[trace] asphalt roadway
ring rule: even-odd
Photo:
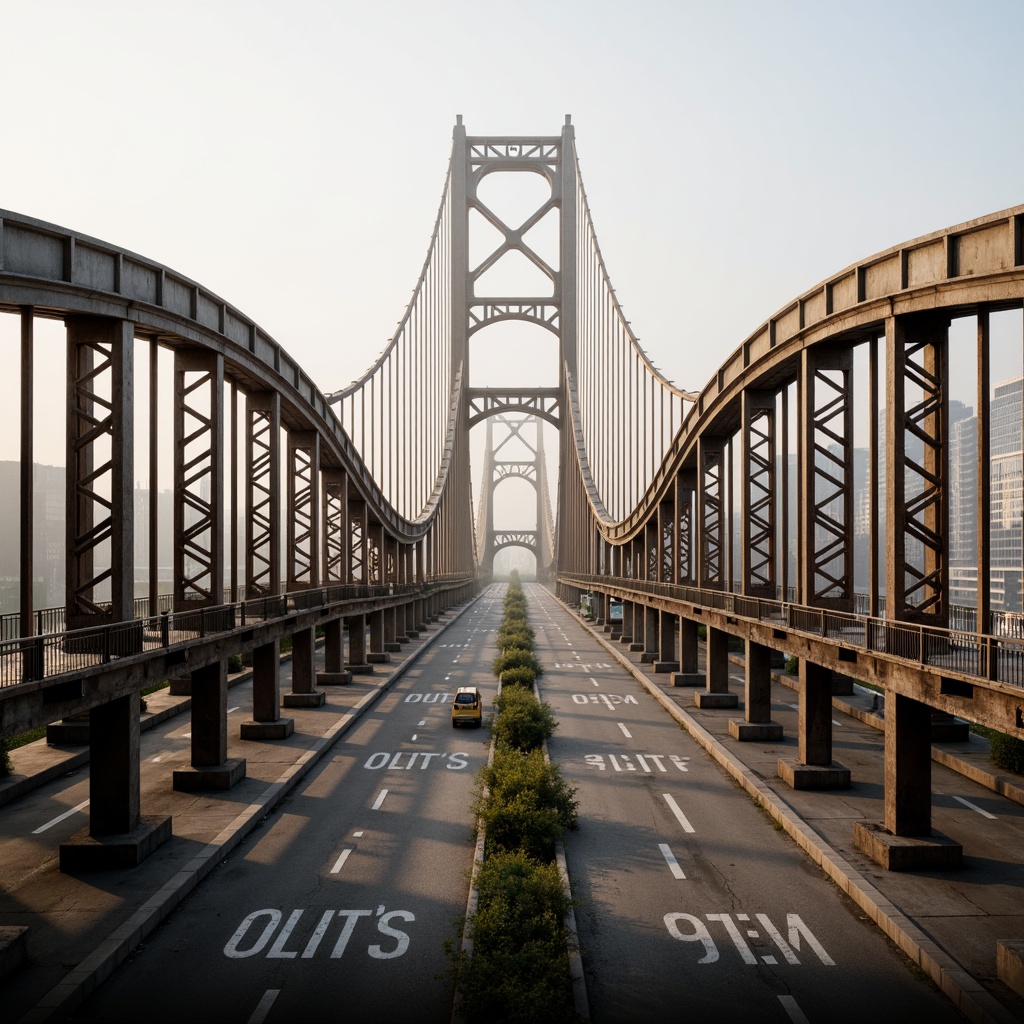
[[[796,694],[781,683],[773,687],[773,716],[786,730],[782,743],[739,744],[728,737],[727,719],[743,712],[695,709],[691,691],[675,690],[551,597],[533,586],[528,593],[545,672],[541,689],[561,722],[550,752],[580,789],[582,827],[565,840],[592,1015],[598,1021],[661,1019],[690,1009],[709,1020],[732,1020],[738,1004],[765,1020],[894,1019],[962,1020],[1024,1021],[1024,1003],[995,977],[995,941],[1024,937],[1021,849],[1024,807],[936,764],[933,780],[935,827],[964,842],[965,868],[957,873],[884,873],[853,850],[852,821],[881,819],[881,737],[862,694],[836,705],[836,758],[853,769],[854,786],[841,795],[791,791],[774,776],[776,759],[795,751]],[[175,838],[137,869],[73,877],[56,871],[57,845],[82,827],[87,787],[81,752],[35,744],[14,752],[15,780],[0,785],[0,820],[0,926],[29,926],[28,961],[1,984],[5,1021],[160,1019],[161,1000],[143,985],[141,1011],[122,1018],[91,993],[123,960],[133,963],[103,988],[112,993],[174,929],[204,953],[193,959],[168,952],[149,961],[180,965],[163,980],[184,992],[199,983],[224,1005],[166,1016],[247,1021],[291,1019],[286,991],[325,989],[319,1019],[444,1019],[451,989],[439,981],[410,991],[396,980],[405,965],[432,978],[442,935],[465,906],[465,871],[473,859],[467,818],[472,774],[485,754],[486,730],[452,733],[439,694],[470,680],[493,691],[486,631],[497,624],[493,592],[445,619],[376,674],[330,690],[323,709],[294,709],[296,734],[282,743],[231,743],[231,755],[247,757],[248,778],[226,794],[180,794],[171,790],[165,776],[188,759],[187,717],[167,719],[144,735],[144,812],[173,814]],[[327,997],[323,960],[336,969],[356,962],[368,982]],[[975,740],[948,755],[980,776],[992,775],[984,746]],[[182,698],[152,699],[156,719]],[[344,907],[324,895],[344,878]],[[229,697],[246,714],[244,679]],[[224,985],[225,965],[241,979],[241,988]],[[310,838],[311,818],[323,819],[322,837]],[[275,971],[296,969],[277,988]]]

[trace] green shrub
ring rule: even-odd
[[[515,648],[507,648],[494,659],[492,670],[495,676],[502,676],[507,669],[524,667],[533,671],[536,678],[543,674],[543,670],[537,658],[532,651]]]
[[[483,766],[478,775],[478,793],[488,790],[486,799],[479,795],[474,808],[486,825],[488,857],[493,851],[519,849],[541,861],[553,860],[555,844],[564,828],[576,829],[578,804],[575,787],[566,783],[556,765],[546,762],[540,749],[523,752],[499,743],[495,748],[492,764]]]
[[[236,673],[241,671],[244,667],[244,661],[242,655],[238,654],[233,654],[228,657],[228,673]]]
[[[993,731],[990,736],[990,749],[992,761],[996,767],[1019,774],[1024,774],[1024,742],[1014,737],[998,732]]]
[[[499,649],[504,649],[512,647],[532,651],[534,647],[535,638],[532,630],[525,629],[517,625],[507,628],[503,628],[497,635],[496,642]]]
[[[524,688],[531,692],[536,678],[536,673],[531,667],[523,666],[506,668],[501,674],[503,690],[509,688]]]
[[[9,776],[12,772],[13,768],[10,757],[10,741],[7,737],[0,739],[0,777],[4,777]]]
[[[538,748],[552,736],[557,725],[549,704],[539,701],[530,690],[517,686],[503,686],[501,694],[495,699],[494,706],[499,713],[492,726],[492,733],[496,741],[524,751]]]
[[[572,903],[555,865],[540,864],[518,851],[489,856],[478,874],[479,905],[469,928],[473,943],[472,958],[446,944],[447,954],[463,997],[462,1010],[468,1020],[525,1024],[574,1020],[567,954],[571,937],[563,921]]]
[[[785,670],[788,674],[795,675],[799,674],[799,661],[797,657],[791,655],[786,658],[785,665]]]

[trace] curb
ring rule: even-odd
[[[737,757],[667,696],[632,663],[587,624],[580,622],[602,645],[690,734],[794,840],[797,844],[874,922],[936,985],[968,1019],[976,1024],[1011,1024],[1017,1019],[951,956],[943,950],[832,848]]]
[[[177,906],[268,815],[361,715],[403,675],[450,625],[459,619],[478,598],[474,598],[443,624],[433,636],[396,667],[389,677],[364,696],[351,711],[344,715],[292,765],[212,841],[79,964],[32,1009],[20,1019],[19,1024],[39,1024],[72,1011],[82,1003]]]

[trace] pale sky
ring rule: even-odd
[[[606,264],[626,314],[653,361],[683,388],[699,390],[742,339],[798,294],[849,263],[912,237],[1024,202],[1024,94],[1020,80],[1024,6],[1019,0],[886,0],[882,2],[575,0],[361,2],[182,0],[174,4],[2,0],[0,205],[129,248],[199,281],[252,317],[291,353],[326,393],[362,374],[395,328],[421,269],[442,189],[457,113],[472,134],[556,134],[571,113],[587,193]]]

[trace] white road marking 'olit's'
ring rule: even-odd
[[[91,802],[87,799],[79,804],[51,820],[34,830],[32,834],[39,834],[46,831],[74,814],[82,810]]]
[[[247,1023],[248,1024],[263,1024],[263,1023],[281,990],[267,990],[261,999]]]
[[[679,822],[684,831],[688,833],[694,833],[694,829],[676,802],[670,794],[663,794],[664,799]]]
[[[675,856],[667,844],[659,844],[659,848],[667,863],[674,877],[680,880],[685,880],[686,877],[679,864]]]

